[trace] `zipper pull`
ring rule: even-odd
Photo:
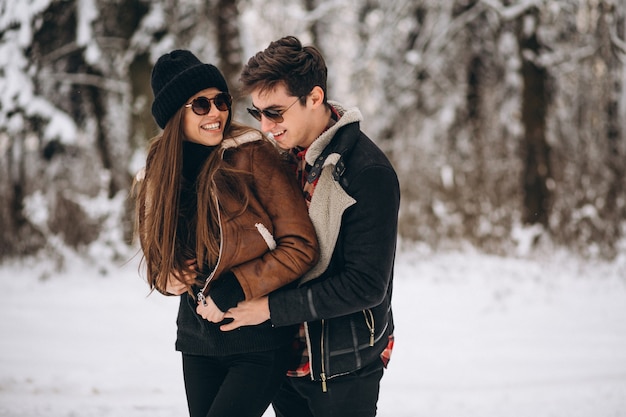
[[[365,319],[365,323],[369,330],[370,334],[370,339],[369,346],[372,347],[374,346],[375,338],[375,334],[374,317],[372,312],[368,309],[369,310],[363,310],[363,312]],[[371,324],[370,322],[371,319]]]
[[[207,306],[206,299],[202,291],[200,292],[198,292],[197,296],[198,302],[202,303],[203,306]]]
[[[322,390],[323,392],[327,392],[327,389],[326,376],[324,372],[323,372],[319,375],[321,376]]]

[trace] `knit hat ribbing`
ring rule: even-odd
[[[213,87],[228,94],[228,87],[225,79],[219,69],[210,64],[203,64],[192,52],[185,50],[175,50],[161,56],[157,61],[152,71],[151,78],[151,86],[155,98],[152,107],[152,114],[158,126],[163,128],[180,107],[184,105],[190,97],[202,90]]]

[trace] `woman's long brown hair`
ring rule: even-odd
[[[151,288],[164,294],[170,274],[185,284],[183,275],[197,273],[196,266],[190,266],[189,261],[194,255],[182,249],[178,234],[183,156],[183,143],[185,139],[183,129],[184,108],[181,108],[166,125],[161,135],[152,139],[149,146],[144,178],[135,182],[134,188],[136,199],[136,233],[139,239],[147,272],[147,281]],[[205,266],[214,266],[218,258],[220,233],[218,207],[216,201],[219,186],[219,195],[227,193],[241,202],[239,212],[243,212],[247,207],[249,196],[249,189],[243,185],[246,179],[242,172],[219,164],[222,158],[222,150],[218,148],[210,154],[198,176],[197,183],[197,207],[195,231],[195,259],[200,271]],[[253,129],[232,122],[229,117],[223,138],[234,137]]]

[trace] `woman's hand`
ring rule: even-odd
[[[224,313],[216,305],[213,301],[210,296],[206,296],[203,302],[199,302],[196,310],[198,314],[208,321],[215,323],[221,322],[224,318]]]

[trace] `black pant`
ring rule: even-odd
[[[183,354],[183,372],[189,412],[191,417],[222,417],[226,416],[259,417],[263,414],[283,382],[288,365],[289,353],[288,346],[284,349],[262,352],[215,357],[198,356]]]
[[[288,377],[286,381],[282,386],[272,403],[277,417],[372,417],[376,415],[380,381],[383,375],[383,366],[382,361],[377,361],[355,372],[333,378],[327,381],[327,392],[322,391],[321,382],[311,380],[309,376],[299,377]]]

